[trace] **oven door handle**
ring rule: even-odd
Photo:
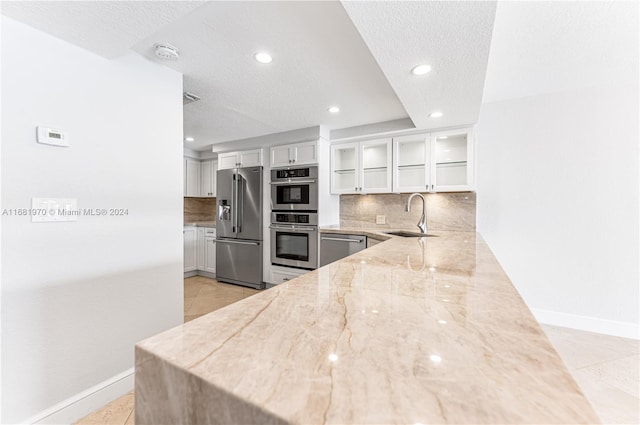
[[[314,227],[300,226],[283,226],[271,225],[270,227],[271,229],[282,230],[296,231],[297,230],[310,231],[314,231],[318,229]]]
[[[316,180],[293,180],[289,181],[280,181],[270,182],[271,185],[285,185],[304,184],[310,184],[315,183],[318,181]]]

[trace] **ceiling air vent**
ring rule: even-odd
[[[192,93],[188,92],[183,92],[183,105],[184,105],[195,102],[201,99],[200,98],[200,97]]]

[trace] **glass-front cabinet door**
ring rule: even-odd
[[[331,146],[331,191],[336,194],[357,193],[360,186],[359,175],[359,157],[358,142],[341,144]]]
[[[434,133],[431,134],[432,142],[432,167],[434,168],[431,175],[435,185],[435,191],[442,192],[462,191],[473,190],[473,153],[472,134],[469,129]]]
[[[427,192],[433,190],[431,182],[431,166],[430,162],[431,139],[429,134],[416,134],[418,135],[402,136],[393,138],[393,192],[398,193]]]
[[[392,178],[391,167],[392,169],[392,151],[391,147],[392,143],[391,139],[380,139],[376,140],[360,142],[361,166],[361,173],[359,193],[390,193],[392,186],[391,182]]]

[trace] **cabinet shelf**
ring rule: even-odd
[[[381,167],[368,167],[362,169],[365,171],[386,171],[387,169],[386,165]]]
[[[438,162],[437,161],[436,166],[442,166],[453,165],[451,166],[460,165],[466,165],[467,163],[467,161],[450,161],[448,162]]]
[[[425,164],[409,164],[405,165],[398,165],[398,169],[416,169],[425,168]]]
[[[333,170],[335,173],[340,174],[352,173],[355,172],[355,169],[341,169],[339,170]]]

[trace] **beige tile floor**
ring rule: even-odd
[[[542,325],[543,329],[600,417],[605,424],[640,424],[640,384],[639,379],[640,345],[639,341],[546,325]],[[202,277],[193,277],[184,280],[184,318],[186,322],[255,294],[256,290],[226,284]],[[132,425],[134,421],[134,394],[131,392],[79,421],[78,425]]]

